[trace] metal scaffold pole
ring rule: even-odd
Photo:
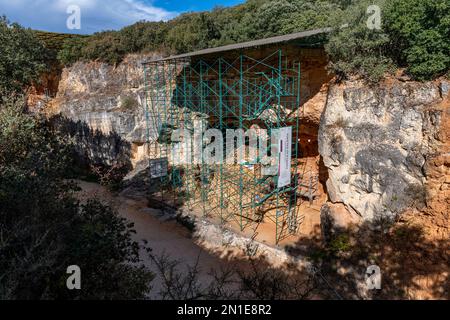
[[[275,244],[298,230],[298,159],[299,117],[290,118],[301,106],[300,89],[301,72],[300,63],[290,63],[281,49],[259,58],[240,52],[234,56],[183,58],[150,63],[144,66],[145,96],[145,112],[150,178],[158,175],[151,172],[155,163],[167,161],[168,170],[159,172],[161,183],[160,193],[165,202],[164,193],[171,190],[174,203],[187,206],[193,213],[211,219],[217,218],[220,224],[233,224],[243,231],[252,225],[254,231],[262,223],[273,223]],[[272,154],[273,145],[269,137],[280,129],[292,127],[291,145],[284,148],[291,148],[290,183],[279,186],[279,173],[267,169],[278,165],[266,159],[273,159],[280,163],[280,154]],[[229,130],[233,130],[236,143],[243,140],[242,150],[229,152],[228,147],[235,144],[235,140],[222,142],[224,161],[217,164],[206,163],[203,153],[205,144],[213,142],[204,141],[203,132],[208,129],[215,129],[226,137]],[[252,129],[258,134],[265,132],[270,141],[256,138],[258,153],[251,159]],[[183,132],[179,141],[171,141],[171,135],[178,130]],[[183,160],[176,164],[170,150],[177,150],[177,157]],[[228,156],[240,161],[231,163],[226,162]],[[198,142],[194,139],[199,129],[201,136]],[[239,159],[239,154],[243,151],[244,159]],[[191,162],[197,157],[199,162]],[[197,155],[196,151],[200,150],[201,154]],[[243,132],[242,138],[239,129]]]

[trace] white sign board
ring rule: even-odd
[[[291,157],[292,151],[291,153],[292,143],[292,127],[285,127],[283,128],[279,128],[278,137],[279,156],[278,171],[278,188],[287,186],[291,184]]]
[[[151,178],[158,178],[162,177],[167,176],[168,170],[168,159],[166,158],[162,158],[158,159],[151,159],[149,163],[149,167],[150,175]]]

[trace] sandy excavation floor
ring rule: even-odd
[[[225,228],[240,236],[260,242],[272,247],[281,248],[289,246],[295,246],[300,243],[303,239],[316,239],[318,242],[321,236],[320,227],[320,206],[304,201],[299,207],[299,228],[297,233],[291,235],[286,232],[284,232],[282,237],[278,243],[276,243],[276,225],[274,221],[266,217],[263,222],[257,223],[250,223],[244,219],[245,227],[242,231],[240,227],[239,218],[233,219],[230,218],[224,225]],[[195,207],[189,207],[187,206],[182,209],[200,218],[206,219],[213,224],[220,225],[220,217],[212,216],[204,217],[201,208]]]
[[[241,218],[237,215],[227,217],[224,227],[236,234],[244,237],[253,239],[268,246],[281,248],[294,246],[301,244],[302,240],[309,240],[313,239],[317,242],[321,239],[320,223],[320,212],[321,206],[326,202],[327,197],[321,184],[317,182],[316,198],[311,202],[306,198],[298,198],[298,207],[297,212],[299,225],[297,233],[291,235],[287,230],[287,226],[281,227],[282,222],[279,223],[278,228],[279,237],[277,240],[277,226],[275,222],[275,210],[273,209],[265,213],[263,221],[259,223],[246,218]],[[213,192],[209,196],[212,206],[204,208],[204,204],[200,199],[200,188],[194,184],[190,184],[191,188],[195,189],[195,199],[187,202],[182,201],[177,204],[179,200],[177,191],[170,191],[165,193],[162,199],[160,192],[154,196],[155,199],[169,204],[175,207],[179,207],[184,211],[199,218],[205,219],[216,225],[220,225],[223,222],[218,213],[219,211],[218,195]],[[298,173],[305,177],[305,184],[309,181],[309,176],[318,177],[319,174],[318,157],[310,157],[308,158],[302,158],[302,164],[298,168]],[[229,184],[224,189],[224,199],[228,201],[230,192],[234,198],[231,202],[236,203],[238,200],[233,192],[235,185]],[[299,189],[307,195],[308,189],[302,184]],[[219,187],[213,181],[213,190]],[[245,198],[243,202],[249,201]],[[208,212],[206,217],[204,211]],[[244,226],[243,230],[240,225]],[[284,227],[283,231],[279,230]]]
[[[162,221],[157,218],[157,210],[148,208],[144,199],[138,201],[114,195],[105,188],[95,183],[91,183],[79,181],[79,184],[82,189],[80,193],[80,199],[95,198],[115,208],[119,214],[135,224],[136,235],[134,237],[135,241],[147,240],[149,245],[155,254],[166,253],[175,259],[181,260],[190,265],[194,265],[199,258],[199,265],[201,269],[201,277],[206,280],[209,278],[209,273],[212,269],[219,270],[231,262],[222,259],[207,252],[196,244],[190,236],[189,231],[175,221]],[[157,298],[161,287],[161,280],[158,276],[152,283],[153,288],[150,294],[150,298]],[[148,267],[155,272],[157,271],[155,267],[144,251],[141,255],[144,262]]]
[[[123,217],[134,223],[136,233],[133,237],[135,241],[146,240],[156,255],[165,253],[173,259],[181,261],[184,268],[188,265],[193,266],[198,262],[201,271],[199,279],[201,283],[209,283],[211,270],[219,271],[231,267],[239,266],[240,270],[248,268],[246,263],[242,261],[243,253],[234,249],[217,250],[217,248],[207,248],[207,244],[198,242],[187,228],[181,225],[176,221],[162,218],[158,209],[149,208],[147,198],[130,198],[114,194],[98,184],[81,181],[77,181],[82,190],[78,195],[81,201],[91,198],[95,198],[112,207]],[[297,244],[303,239],[311,239],[319,233],[320,212],[317,205],[306,202],[300,208],[304,217],[298,234],[287,238],[279,244],[279,248]],[[157,275],[152,284],[153,288],[149,294],[150,299],[159,299],[159,293],[162,287],[162,278],[157,274],[157,270],[146,252],[142,249],[141,257],[145,264]],[[274,225],[271,221],[258,225],[256,240],[274,247]],[[231,223],[227,227],[238,235],[251,239],[255,232],[248,228],[241,232],[237,226]]]

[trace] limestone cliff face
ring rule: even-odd
[[[449,110],[449,83],[445,80],[425,83],[407,82],[392,80],[373,87],[369,87],[358,81],[350,81],[337,85],[330,86],[326,106],[322,115],[319,132],[319,151],[328,170],[328,179],[326,183],[329,199],[334,204],[344,204],[352,217],[349,221],[358,216],[365,221],[394,216],[409,207],[421,208],[432,203],[435,196],[448,195],[448,147],[448,129],[444,125],[447,121]],[[323,214],[328,215],[333,204],[324,206]],[[442,206],[448,206],[448,200],[443,200]],[[338,210],[337,214],[342,215],[342,210]],[[437,184],[430,181],[437,180]]]
[[[322,210],[327,216],[339,216],[336,220],[344,226],[348,222],[368,221],[381,216],[392,217],[409,207],[426,207],[433,211],[449,212],[449,123],[449,82],[445,80],[423,83],[388,80],[378,85],[370,87],[358,80],[336,84],[332,83],[324,70],[324,63],[309,73],[304,73],[304,83],[312,83],[304,88],[313,89],[305,102],[300,113],[294,114],[300,117],[301,147],[304,157],[318,157],[317,142],[322,161],[317,160],[320,181],[325,185],[329,201]],[[94,140],[98,147],[90,149],[89,157],[108,162],[124,154],[124,149],[117,140],[126,141],[131,164],[136,168],[146,155],[146,125],[144,107],[143,67],[141,63],[152,56],[130,55],[117,67],[98,62],[80,62],[69,68],[63,70],[56,98],[49,105],[50,113],[62,115],[72,121],[84,124],[82,135],[86,136],[86,127],[104,136],[93,135],[93,138],[84,142],[87,150]],[[321,71],[318,76],[314,73],[316,69]]]
[[[85,124],[93,130],[106,136],[114,135],[121,138],[130,145],[133,165],[137,163],[144,155],[144,146],[146,139],[146,129],[144,107],[143,67],[141,63],[151,57],[143,55],[129,55],[117,67],[98,62],[79,62],[69,68],[63,69],[57,95],[51,105],[51,113],[61,115],[73,121]],[[116,156],[113,149],[109,158],[113,158]]]

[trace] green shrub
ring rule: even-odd
[[[329,250],[333,253],[337,253],[346,252],[350,250],[351,250],[351,245],[350,238],[348,234],[339,234],[332,239],[329,244]]]
[[[120,62],[123,58],[127,51],[122,45],[120,35],[116,32],[103,32],[92,36],[85,46],[82,51],[84,58],[91,60],[98,60],[106,62],[110,64],[116,64]]]
[[[167,34],[166,43],[173,52],[187,52],[208,47],[212,40],[220,38],[220,33],[211,17],[208,13],[194,13],[192,14],[185,14],[170,22],[171,27]]]
[[[399,66],[406,67],[411,75],[420,80],[428,80],[445,74],[450,68],[450,2],[447,0],[394,0],[387,3],[384,17],[386,24],[386,29],[390,36],[391,40],[391,52],[397,60]]]
[[[87,43],[89,39],[79,37],[81,38],[72,38],[64,40],[60,50],[58,52],[57,57],[60,62],[64,65],[70,65],[78,61],[83,59],[83,50]]]
[[[162,50],[166,49],[163,46],[167,37],[168,29],[168,24],[164,22],[139,22],[129,26],[128,26],[119,31],[119,35],[121,39],[121,46],[128,52],[136,52],[147,51]]]
[[[57,51],[61,50],[61,49],[63,45],[66,41],[71,39],[75,41],[81,38],[88,38],[89,36],[84,35],[70,34],[60,33],[41,31],[33,31],[37,38],[43,42],[44,46],[48,49]]]
[[[139,103],[138,102],[134,97],[130,96],[126,96],[121,98],[121,108],[125,109],[126,110],[132,110],[138,107]]]
[[[373,82],[380,80],[385,74],[394,68],[394,62],[389,55],[388,51],[390,40],[389,35],[383,30],[372,30],[367,27],[368,16],[366,13],[367,8],[373,1],[361,1],[355,5],[348,7],[340,17],[338,17],[335,23],[335,29],[325,47],[330,57],[330,69],[341,79],[348,78],[349,75],[356,74]],[[377,3],[382,7],[382,2]],[[345,27],[341,26],[348,25]]]
[[[17,24],[11,23],[4,17],[0,17],[0,93],[8,93],[13,91],[17,92],[23,89],[33,81],[37,81],[40,75],[46,68],[46,61],[48,57],[48,52],[32,31],[28,29],[23,28]]]
[[[139,245],[132,240],[133,226],[108,207],[95,200],[90,200],[82,204],[73,196],[78,187],[72,182],[67,181],[66,176],[72,163],[70,155],[71,145],[47,126],[45,121],[24,113],[24,98],[3,98],[0,102],[0,247],[0,299],[142,299],[146,297],[153,274],[141,262],[139,256]],[[82,290],[68,291],[66,285],[66,267],[76,264],[82,269]]]

